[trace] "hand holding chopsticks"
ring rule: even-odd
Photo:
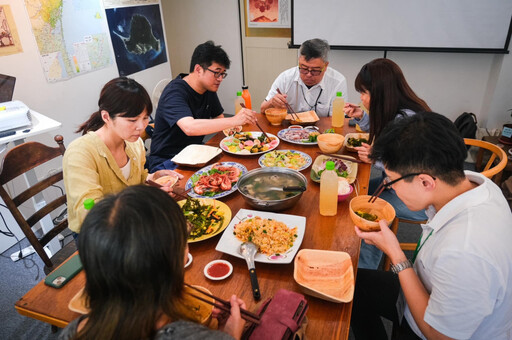
[[[212,301],[202,297],[195,294],[188,293],[193,297],[199,300],[212,305],[217,308],[225,312],[230,313],[231,311],[231,302],[224,300],[206,292],[186,283],[185,282],[185,286],[186,286],[208,297],[213,298],[216,302],[212,302]],[[255,324],[260,324],[260,318],[259,316],[244,309],[240,308],[241,317],[247,321],[251,322]]]
[[[295,121],[300,122],[301,120],[297,114],[290,105],[287,102],[285,103],[286,107],[290,113],[290,114]],[[278,87],[276,90],[281,96],[282,94]]]
[[[268,141],[270,142],[271,140],[270,138],[265,132],[259,124],[257,120],[256,119],[255,123],[260,130]],[[245,104],[244,103],[240,103],[240,105],[242,108],[246,108]]]

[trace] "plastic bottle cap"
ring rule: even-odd
[[[241,91],[237,91],[237,96],[242,96],[242,92]]]
[[[342,92],[337,92],[336,95],[337,97],[341,97],[342,96]]]
[[[334,170],[335,166],[335,163],[332,161],[327,161],[326,164],[326,170]]]
[[[243,90],[248,89],[248,86],[247,85],[243,85],[242,88]]]
[[[84,208],[87,210],[91,210],[92,208],[95,204],[95,203],[94,199],[89,198],[84,201]]]

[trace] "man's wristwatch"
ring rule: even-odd
[[[400,262],[391,266],[391,271],[395,274],[397,274],[403,270],[407,269],[408,268],[412,268],[413,266],[412,262],[408,259],[406,261]]]

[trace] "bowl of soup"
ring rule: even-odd
[[[349,213],[353,223],[363,231],[379,231],[380,227],[379,220],[385,219],[390,225],[396,216],[393,206],[385,200],[378,198],[373,202],[368,202],[371,196],[367,195],[360,195],[362,196],[357,196],[352,199],[349,204]]]
[[[300,199],[303,193],[307,188],[307,180],[305,176],[299,172],[288,168],[274,167],[266,167],[252,170],[242,175],[238,181],[238,190],[246,202],[251,206],[259,210],[270,211],[278,211],[287,209],[294,206]]]

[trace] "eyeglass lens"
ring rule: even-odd
[[[321,70],[315,69],[310,69],[301,65],[299,65],[299,70],[301,74],[306,74],[311,73],[311,75],[316,76],[320,75],[323,70],[322,68]]]

